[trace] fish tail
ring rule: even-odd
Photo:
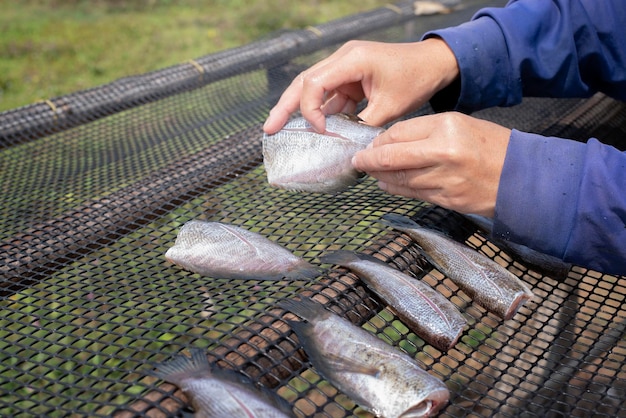
[[[396,229],[408,229],[412,228],[421,227],[417,223],[410,218],[406,216],[393,213],[389,213],[382,216],[380,222],[383,224]]]
[[[286,299],[280,302],[279,306],[284,309],[291,312],[300,317],[310,322],[311,321],[317,318],[321,318],[330,315],[330,312],[325,309],[323,305],[307,297],[301,296],[299,301],[292,299]]]
[[[201,349],[190,349],[191,357],[183,355],[178,355],[171,360],[166,362],[155,364],[154,367],[158,369],[152,372],[153,375],[180,387],[180,382],[191,377],[200,375],[205,376],[210,373],[211,369],[205,351]]]
[[[333,252],[327,253],[320,257],[320,261],[326,264],[333,264],[346,267],[355,262],[362,261],[366,261],[373,262],[381,264],[386,265],[383,261],[373,256],[368,254],[364,254],[346,250],[338,250]]]
[[[361,258],[359,254],[355,252],[346,250],[338,250],[333,252],[327,253],[320,257],[320,261],[325,264],[334,264],[342,266],[346,266],[356,261],[359,261]]]

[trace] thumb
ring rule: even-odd
[[[381,126],[396,119],[402,115],[402,112],[397,108],[397,104],[392,100],[379,99],[377,100],[371,100],[363,111],[362,111],[357,115],[367,124],[375,126]]]

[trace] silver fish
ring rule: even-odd
[[[534,270],[545,275],[548,275],[556,279],[564,279],[572,268],[572,264],[566,262],[559,258],[536,251],[526,246],[509,241],[504,240],[491,236],[493,228],[493,220],[479,215],[468,214],[464,216],[477,226],[480,229],[488,235],[489,239],[519,261],[528,265]]]
[[[294,417],[286,401],[268,391],[261,391],[254,389],[253,383],[243,376],[233,371],[221,370],[210,365],[205,352],[200,349],[191,349],[191,358],[184,355],[175,356],[171,361],[155,365],[156,369],[152,374],[179,387],[188,398],[194,410],[194,418],[222,418],[226,417],[265,418],[285,418]]]
[[[279,305],[307,321],[289,321],[299,340],[317,372],[362,407],[381,417],[392,418],[411,418],[426,417],[435,413],[448,402],[449,392],[446,386],[439,380],[425,371],[409,356],[347,320],[327,310],[320,304],[308,298],[301,298],[301,301],[285,300]]]
[[[331,193],[336,193],[355,185],[363,175],[352,166],[351,160],[357,151],[363,149],[385,129],[361,123],[346,115],[338,114],[326,116],[326,130],[324,134],[317,133],[307,121],[301,117],[291,120],[277,133],[263,136],[263,154],[266,173],[269,184],[275,187],[296,191]]]
[[[445,351],[454,346],[463,331],[466,321],[455,305],[438,292],[426,284],[389,266],[380,260],[374,257],[349,251],[338,251],[322,256],[320,260],[325,263],[341,265],[348,268],[357,274],[366,285],[391,307],[405,324],[430,344],[439,349]]]
[[[395,214],[387,214],[383,216],[382,223],[405,233],[413,239],[421,248],[422,253],[430,263],[448,277],[479,305],[504,319],[511,319],[520,307],[533,296],[531,290],[516,276],[499,264],[473,249],[454,240],[436,231],[422,227],[408,217]]]
[[[188,270],[202,275],[217,278],[263,279],[270,280],[278,280],[282,278],[297,279],[304,279],[316,277],[319,273],[318,269],[286,249],[261,235],[236,226],[222,223],[193,220],[184,224],[179,232],[174,245],[164,254],[167,260]]]

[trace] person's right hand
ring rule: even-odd
[[[490,217],[494,217],[499,184],[511,133],[510,129],[491,122],[456,112],[445,112],[437,114],[422,116],[398,122],[374,139],[369,147],[356,153],[352,161],[354,167],[378,179],[381,188],[389,193],[427,201],[463,213],[471,213]]]
[[[300,108],[303,117],[308,120],[318,132],[325,132],[325,115],[341,112],[353,114],[358,103],[365,97],[368,101],[367,107],[358,115],[368,124],[380,126],[416,109],[430,99],[437,91],[451,83],[458,75],[458,65],[452,52],[442,39],[432,38],[420,42],[395,44],[363,41],[350,41],[331,55],[300,74],[285,91],[270,113],[264,125],[264,131],[270,135],[281,129],[294,111]]]

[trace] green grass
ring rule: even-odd
[[[292,2],[285,0],[266,1],[220,0],[187,0],[178,2],[169,0],[0,0],[0,90],[0,111],[6,110],[103,84],[122,77],[153,71],[219,51],[243,45],[282,29],[297,29],[330,21],[345,16],[383,6],[388,1],[372,0],[347,0],[341,1],[319,0]]]

